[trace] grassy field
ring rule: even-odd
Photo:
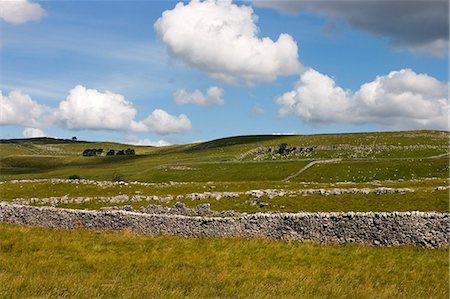
[[[2,200],[9,201],[19,198],[41,198],[53,196],[84,197],[112,196],[123,194],[130,196],[137,194],[149,196],[176,196],[195,192],[216,191],[244,192],[254,189],[271,189],[294,190],[313,188],[375,188],[379,186],[397,188],[412,188],[415,192],[411,193],[387,195],[355,195],[347,194],[336,196],[284,196],[271,199],[261,197],[268,205],[261,207],[255,204],[249,196],[216,200],[193,201],[179,200],[191,207],[208,201],[215,210],[234,210],[247,213],[274,211],[294,212],[303,211],[405,211],[412,210],[445,212],[449,210],[448,191],[435,191],[436,186],[448,186],[449,170],[449,133],[437,131],[399,132],[278,136],[274,135],[244,136],[225,138],[202,143],[161,147],[135,147],[137,156],[120,156],[82,157],[81,153],[85,148],[124,149],[131,145],[100,142],[100,143],[42,138],[18,140],[4,140],[0,142],[0,180],[5,181],[0,196]],[[85,179],[111,181],[118,177],[127,182],[135,181],[156,183],[179,182],[186,183],[166,186],[156,185],[145,187],[136,185],[105,187],[98,187],[91,185],[36,183],[10,184],[8,180],[16,179],[67,178],[76,175]],[[290,147],[313,148],[307,155],[289,156],[278,155],[264,156],[263,160],[254,161],[254,149],[276,147],[285,142]],[[60,205],[66,207],[95,209],[108,205],[94,200],[88,203]],[[162,204],[158,202],[123,203],[137,208],[149,204]],[[317,163],[331,158],[338,159],[331,163]],[[175,200],[162,205],[173,206]]]
[[[427,131],[401,132],[278,136],[270,135],[230,137],[202,143],[161,147],[137,147],[114,143],[61,140],[45,138],[0,141],[0,201],[55,197],[92,197],[90,202],[62,204],[56,206],[81,209],[96,209],[117,204],[102,202],[100,198],[121,195],[172,197],[168,202],[156,200],[120,203],[137,208],[151,204],[171,206],[180,201],[191,207],[208,202],[215,211],[230,210],[249,213],[277,211],[287,212],[314,211],[428,211],[449,212],[449,190],[436,190],[449,185],[449,132]],[[82,230],[65,231],[0,224],[0,298],[142,298],[149,297],[178,298],[182,297],[275,298],[449,298],[449,264],[448,249],[428,249],[417,247],[382,248],[352,244],[340,245],[323,245],[280,241],[229,239],[186,239],[175,237],[153,237],[137,236],[129,232],[97,232]],[[412,188],[414,192],[389,194],[289,195],[256,198],[244,192],[257,189],[272,189],[298,192],[306,189],[373,188]],[[90,148],[125,149],[131,147],[136,150],[136,156],[81,157],[82,150]],[[278,148],[283,142],[292,148],[310,148],[306,154],[291,156],[272,154],[258,156],[257,149]],[[193,200],[176,196],[197,192],[242,192],[237,198]],[[73,175],[96,181],[88,183],[76,180],[52,182],[52,178],[67,179]],[[122,184],[99,184],[98,181],[112,181],[119,178]],[[14,182],[21,179],[47,179],[46,181]],[[135,181],[152,183],[145,185],[131,183]],[[254,204],[264,200],[264,205]]]
[[[29,297],[52,298],[58,297],[85,298],[146,298],[150,297],[179,298],[183,297],[200,298],[222,297],[227,298],[296,298],[300,297],[315,298],[448,298],[449,262],[447,249],[430,250],[416,247],[383,248],[357,245],[318,245],[279,241],[230,239],[187,239],[175,237],[146,237],[134,235],[128,232],[114,233],[100,233],[82,230],[65,231],[0,224],[0,298],[24,298]]]
[[[129,205],[137,209],[148,204],[157,204],[165,206],[171,206],[178,202],[182,202],[191,207],[208,202],[215,211],[232,210],[249,213],[275,211],[290,212],[308,211],[312,212],[351,211],[430,211],[449,212],[449,201],[448,190],[435,191],[436,186],[445,186],[449,181],[442,179],[424,181],[384,182],[383,187],[406,188],[414,188],[415,192],[380,195],[372,194],[346,194],[325,196],[321,195],[295,196],[282,196],[271,198],[264,196],[258,199],[269,204],[262,207],[252,203],[256,200],[249,195],[244,195],[234,198],[208,199],[203,200],[175,199],[167,203],[162,203],[158,201],[124,202],[119,205]],[[12,201],[17,198],[27,199],[31,198],[60,197],[66,196],[71,198],[82,197],[92,197],[93,201],[76,204],[59,204],[58,207],[85,209],[98,209],[102,207],[117,205],[112,203],[107,203],[94,199],[100,197],[112,197],[120,194],[129,196],[130,198],[134,195],[166,197],[170,194],[174,197],[191,193],[199,193],[211,191],[220,192],[226,191],[243,192],[253,189],[263,189],[267,188],[289,190],[295,190],[324,188],[378,188],[379,183],[365,183],[338,185],[322,184],[306,184],[294,182],[282,183],[276,181],[254,182],[200,183],[194,183],[171,185],[163,185],[159,184],[148,186],[137,185],[133,184],[108,186],[108,187],[91,184],[82,185],[74,183],[53,183],[49,181],[43,182],[17,183],[6,182],[2,184],[2,197],[4,201]]]
[[[198,144],[180,145],[159,148],[149,147],[135,147],[137,155],[130,157],[125,156],[103,157],[81,157],[82,150],[88,148],[123,149],[131,146],[121,144],[76,142],[43,138],[27,140],[3,140],[0,144],[0,180],[6,180],[22,178],[65,178],[75,174],[88,179],[111,180],[115,173],[120,172],[125,180],[134,180],[150,182],[181,181],[209,182],[282,180],[309,163],[316,160],[338,158],[343,161],[333,164],[317,164],[298,176],[295,180],[320,182],[351,181],[362,181],[432,177],[447,178],[449,166],[448,162],[449,136],[448,132],[431,131],[413,131],[407,132],[343,134],[334,135],[252,136],[226,138]],[[290,147],[312,147],[317,148],[306,155],[287,157],[279,156],[260,161],[251,161],[251,155],[243,160],[241,158],[254,148],[277,146],[285,142]]]

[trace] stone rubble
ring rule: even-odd
[[[49,182],[53,184],[66,184],[89,185],[95,185],[103,188],[117,186],[127,186],[131,185],[148,186],[161,187],[179,185],[189,184],[189,182],[175,182],[171,181],[166,183],[150,183],[134,181],[130,182],[120,181],[99,181],[84,179],[59,179],[53,178],[51,179],[30,179],[12,180],[7,182],[14,184],[26,183],[30,183]],[[6,182],[0,182],[1,184]]]
[[[324,151],[350,151],[353,153],[349,156],[354,158],[361,157],[366,157],[370,154],[384,152],[382,151],[403,150],[436,149],[448,150],[448,146],[422,144],[401,146],[384,144],[366,145],[336,144],[330,145],[321,145],[299,146],[288,146],[285,153],[280,154],[280,146],[262,147],[254,148],[235,157],[238,161],[250,158],[255,161],[272,160],[285,159],[311,156],[315,150]]]
[[[166,196],[146,196],[137,194],[132,196],[124,195],[120,195],[109,197],[80,197],[72,198],[65,196],[61,197],[35,198],[28,199],[24,198],[18,198],[14,199],[14,203],[25,204],[31,204],[50,205],[55,206],[59,204],[80,204],[95,201],[102,203],[115,204],[131,202],[157,201],[167,203],[175,199],[178,200],[186,199],[195,200],[203,200],[212,199],[219,200],[223,198],[235,198],[243,195],[247,195],[257,199],[265,196],[269,199],[276,197],[282,197],[287,196],[291,197],[313,195],[325,195],[323,196],[346,194],[368,194],[373,193],[378,195],[387,194],[414,192],[414,189],[408,188],[396,188],[378,187],[376,188],[345,188],[323,189],[303,189],[295,191],[288,191],[280,189],[274,189],[252,190],[245,192],[214,192],[192,193],[184,195],[178,195],[174,197],[170,194]]]
[[[449,189],[450,187],[450,186],[439,186],[434,189],[436,191],[444,191]]]

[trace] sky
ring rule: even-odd
[[[229,0],[155,1],[56,1],[0,0],[0,138],[24,138],[45,136],[61,138],[76,136],[79,140],[110,141],[156,146],[203,141],[230,136],[256,134],[303,134],[426,129],[448,130],[449,48],[449,1],[433,0],[277,1],[263,0],[233,1]]]

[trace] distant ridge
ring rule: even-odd
[[[243,135],[241,136],[237,136],[221,138],[197,144],[190,148],[190,150],[200,150],[214,148],[230,146],[236,145],[249,144],[263,141],[267,141],[282,138],[288,136],[296,136],[294,135]]]
[[[25,143],[29,142],[39,144],[49,144],[68,143],[93,143],[89,141],[76,140],[68,139],[55,138],[47,137],[37,137],[35,138],[26,138],[6,139],[0,139],[0,143]]]

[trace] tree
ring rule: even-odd
[[[82,154],[84,156],[96,156],[96,150],[94,149],[85,149]]]
[[[287,143],[284,143],[280,144],[278,151],[278,154],[283,155],[284,155],[288,154]]]
[[[77,141],[77,137],[75,136],[73,136],[72,139],[72,141]]]

